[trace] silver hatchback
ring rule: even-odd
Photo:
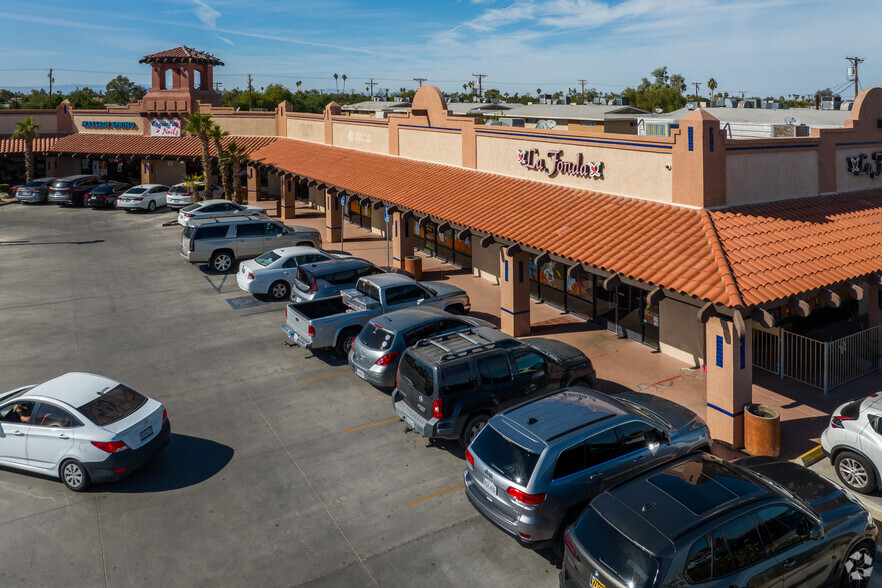
[[[874,393],[867,397],[858,398],[842,404],[834,412],[827,427],[821,435],[821,445],[825,454],[832,462],[839,478],[851,490],[862,493],[874,492],[880,485],[880,469],[882,469],[882,393]]]
[[[397,371],[401,353],[408,347],[425,338],[478,326],[492,327],[492,325],[480,319],[463,316],[457,316],[440,309],[426,306],[421,306],[394,311],[377,317],[368,322],[354,341],[348,356],[348,363],[357,376],[382,389],[391,389],[395,387]]]

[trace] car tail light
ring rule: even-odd
[[[74,193],[74,190],[72,189],[68,189],[66,190],[62,190],[63,193],[72,194]]]
[[[186,218],[191,218],[196,215],[189,213],[183,213],[183,216]]]
[[[118,474],[126,471],[129,469],[126,467],[123,468],[115,469],[114,468],[113,472]]]
[[[432,410],[433,418],[442,418],[443,415],[442,410],[442,401],[439,397],[438,399],[434,400],[432,404]]]
[[[531,539],[531,535],[524,533],[519,531],[518,533],[520,537],[526,540],[530,540]]]
[[[509,487],[506,493],[516,501],[526,506],[537,506],[543,503],[546,497],[546,493],[534,494],[528,494],[514,487]]]
[[[189,251],[191,251],[191,252],[195,250],[194,236],[190,238],[189,245]]]
[[[392,352],[387,354],[386,354],[378,359],[374,364],[380,366],[385,366],[389,365],[392,361],[400,355],[400,352]]]
[[[248,275],[248,279],[253,280],[255,279],[252,272],[249,271]]]
[[[465,454],[466,459],[469,464],[473,467],[474,467],[474,460],[473,456],[468,449],[466,449]]]
[[[840,429],[844,428],[843,421],[852,421],[857,420],[856,417],[840,416],[833,416],[831,419],[831,427]]]
[[[132,200],[135,201],[143,201],[143,197],[132,197]]]
[[[315,329],[311,324],[308,328],[308,335],[311,337],[315,337],[316,333]]]
[[[128,446],[122,441],[104,442],[92,441],[91,444],[97,448],[108,453],[117,453],[128,449]]]
[[[574,546],[573,545],[569,535],[569,531],[565,529],[564,536],[564,542],[567,548],[572,555],[576,562],[580,562],[581,560]]]
[[[312,276],[312,278],[309,293],[313,293],[317,291],[317,285],[316,281],[315,276]]]
[[[164,408],[162,417],[162,421],[164,422],[168,420],[167,414],[167,410]]]

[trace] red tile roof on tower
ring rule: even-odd
[[[729,307],[747,307],[806,295],[820,289],[862,280],[882,269],[882,190],[795,199],[714,210],[691,208],[571,188],[456,167],[282,138],[250,155],[256,162],[328,184],[346,192],[368,196],[441,219],[656,286]]]
[[[140,135],[115,135],[99,133],[78,133],[58,139],[52,147],[46,151],[61,154],[100,154],[134,156],[146,156],[201,157],[201,146],[199,138],[194,136],[176,137],[152,137]],[[276,137],[230,136],[223,140],[224,145],[232,140],[249,151],[254,151],[277,140]],[[216,156],[213,142],[209,142],[211,157]]]
[[[184,46],[180,46],[175,48],[146,56],[139,61],[139,63],[193,63],[220,66],[225,65],[219,59],[209,54]]]

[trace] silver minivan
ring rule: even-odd
[[[294,279],[291,297],[292,302],[302,302],[335,296],[339,295],[342,290],[354,288],[359,278],[386,272],[363,258],[350,257],[336,260],[301,265],[298,269]]]

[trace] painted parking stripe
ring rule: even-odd
[[[308,379],[302,380],[295,383],[297,384],[302,384],[320,380],[324,379],[338,376],[351,373],[351,370],[343,371],[326,375]]]
[[[276,345],[284,343],[288,340],[286,339],[287,340],[282,340],[266,343],[267,346]]]
[[[344,434],[365,429],[371,427],[396,421],[401,421],[399,416],[394,417],[378,421],[362,425],[341,431],[341,434]]]
[[[595,359],[613,354],[618,353],[618,350],[615,350],[615,351],[604,353],[600,355],[589,358],[590,359]]]
[[[454,486],[448,488],[423,497],[412,501],[407,503],[407,506],[410,507],[423,502],[437,497],[442,495],[459,489],[464,488],[464,484],[461,483]]]
[[[651,387],[656,386],[660,384],[674,380],[682,377],[682,373],[678,375],[674,376],[657,382],[650,385]]]

